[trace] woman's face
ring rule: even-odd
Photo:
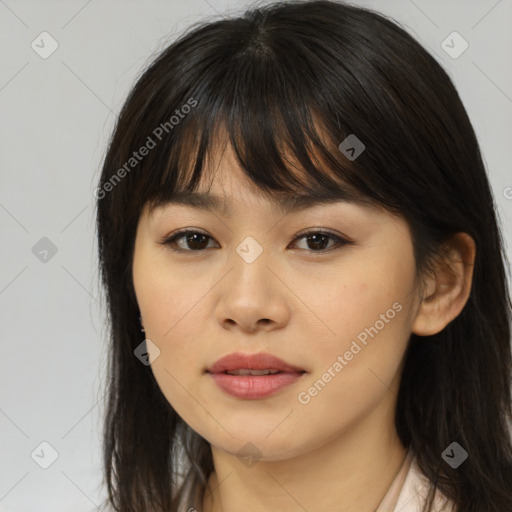
[[[133,280],[148,342],[152,370],[165,397],[187,424],[218,449],[234,454],[249,450],[265,460],[282,460],[314,450],[371,422],[376,436],[391,427],[402,361],[419,304],[411,234],[405,221],[384,211],[342,201],[286,212],[277,209],[279,205],[263,198],[242,173],[229,146],[219,164],[209,194],[221,200],[221,209],[209,211],[194,205],[169,203],[150,213],[144,209],[138,225],[133,264]],[[262,368],[281,371],[274,375],[232,375],[222,372],[225,366],[212,367],[218,360],[232,354],[240,356],[268,354],[286,362],[289,366],[268,359],[250,360],[234,357],[226,364],[235,370]],[[159,242],[183,228],[200,233],[183,236],[166,246]],[[335,236],[351,241],[337,244]],[[205,192],[209,183],[202,183],[199,192]]]

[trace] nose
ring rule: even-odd
[[[290,315],[290,308],[286,286],[279,277],[279,273],[264,252],[256,260],[249,263],[237,254],[230,258],[231,270],[219,284],[219,296],[216,308],[216,318],[223,328],[231,331],[240,330],[246,333],[255,333],[259,331],[272,331],[283,327],[288,323]]]

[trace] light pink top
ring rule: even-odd
[[[409,450],[399,471],[375,512],[422,512],[430,486],[430,482],[417,465],[414,453]],[[449,500],[437,489],[433,507],[428,512],[456,512],[453,502]],[[183,512],[192,512],[192,508],[188,507],[179,510]]]
[[[422,512],[425,501],[429,490],[430,482],[418,467],[413,451],[409,450],[403,464],[379,506],[375,512]],[[449,501],[438,489],[431,512],[454,512],[453,502]]]

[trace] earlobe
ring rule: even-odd
[[[461,232],[454,235],[445,242],[447,253],[436,265],[434,274],[428,277],[424,287],[425,291],[412,326],[412,333],[421,336],[428,336],[436,334],[443,330],[448,324],[458,316],[463,309],[468,299],[471,290],[476,252],[476,246],[472,237],[466,233]]]

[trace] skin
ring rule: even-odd
[[[439,332],[462,311],[470,291],[475,250],[473,239],[461,232],[448,242],[453,256],[451,265],[440,265],[435,274],[425,278],[421,296],[410,231],[405,220],[386,211],[340,201],[289,214],[277,213],[273,206],[242,173],[229,146],[212,168],[217,169],[209,193],[221,196],[232,209],[231,215],[203,211],[189,206],[169,204],[150,213],[146,207],[138,223],[133,262],[133,281],[147,336],[161,352],[150,351],[154,376],[168,401],[187,424],[210,443],[215,467],[209,481],[214,493],[206,492],[202,504],[204,512],[279,511],[374,511],[385,494],[406,454],[394,428],[394,413],[404,354],[411,332],[424,336]],[[267,399],[243,400],[223,393],[204,370],[218,359],[232,352],[268,352],[308,371],[298,382]],[[360,332],[373,325],[397,302],[402,308],[367,343],[320,392],[305,405],[298,400],[299,393],[306,391],[347,351]],[[208,248],[194,252],[184,236],[178,244],[186,252],[178,253],[158,241],[183,228],[196,228],[209,234]],[[328,231],[354,242],[335,249],[333,239],[322,253],[305,237],[295,240],[298,233],[304,231]],[[250,264],[240,257],[235,248],[249,235],[264,249],[261,255]],[[251,465],[244,463],[248,441],[257,448],[259,458]],[[206,191],[210,182],[202,182],[199,190]]]

